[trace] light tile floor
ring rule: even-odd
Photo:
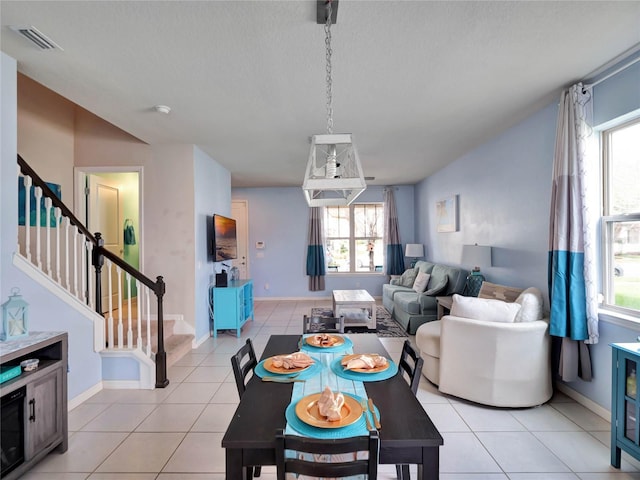
[[[271,334],[301,334],[302,316],[314,306],[328,306],[330,301],[255,301],[255,321],[247,324],[238,340],[233,333],[223,333],[217,339],[211,338],[169,370],[170,386],[152,391],[103,390],[69,413],[69,450],[64,454],[52,453],[22,478],[29,480],[89,479],[94,480],[224,480],[224,451],[220,446],[222,437],[238,403],[238,396],[230,366],[230,357],[250,336],[259,356]],[[440,478],[444,480],[621,480],[640,479],[640,463],[623,453],[623,467],[619,471],[609,465],[609,423],[564,395],[558,394],[544,406],[527,409],[496,409],[466,402],[439,393],[435,387],[423,378],[418,393],[420,402],[444,437],[444,445],[440,451]],[[399,358],[404,338],[382,338],[383,343],[394,360]],[[382,465],[379,479],[395,479],[395,466]],[[261,479],[275,480],[274,467],[264,467]]]

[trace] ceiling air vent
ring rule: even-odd
[[[14,31],[22,36],[34,44],[41,50],[63,50],[62,48],[33,26],[11,26],[10,28]]]

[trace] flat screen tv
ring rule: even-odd
[[[237,245],[236,222],[237,220],[216,214],[213,217],[211,250],[213,261],[220,262],[237,258]]]

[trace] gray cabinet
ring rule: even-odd
[[[67,362],[68,348],[66,332],[35,332],[24,338],[0,343],[0,366],[15,366],[25,359],[39,359],[38,368],[32,371],[24,371],[18,376],[0,384],[0,397],[6,398],[19,391],[24,391],[22,411],[22,433],[24,461],[6,474],[2,476],[3,480],[13,480],[21,476],[54,449],[62,453],[66,451],[68,446],[67,401]]]
[[[62,380],[63,373],[61,368],[55,368],[44,376],[35,380],[27,385],[27,404],[26,453],[25,457],[28,462],[49,446],[60,443],[63,439],[62,416],[61,408]]]

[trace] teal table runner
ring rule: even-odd
[[[339,360],[343,355],[353,353],[353,344],[349,338],[345,336],[345,344],[339,346],[323,349],[312,347],[303,342],[301,350],[311,353],[312,349],[314,359],[319,359],[321,366],[320,373],[307,378],[305,382],[294,383],[290,404],[287,408],[285,414],[287,421],[285,433],[289,434],[307,436],[315,438],[343,438],[357,436],[368,435],[365,417],[361,416],[359,420],[348,426],[337,428],[320,428],[309,425],[299,419],[295,413],[295,406],[299,400],[308,395],[322,392],[327,385],[334,392],[339,392],[354,397],[359,401],[368,398],[364,384],[361,380],[344,378],[335,374],[331,367],[332,363]],[[373,420],[370,413],[367,409],[365,413],[373,426]]]

